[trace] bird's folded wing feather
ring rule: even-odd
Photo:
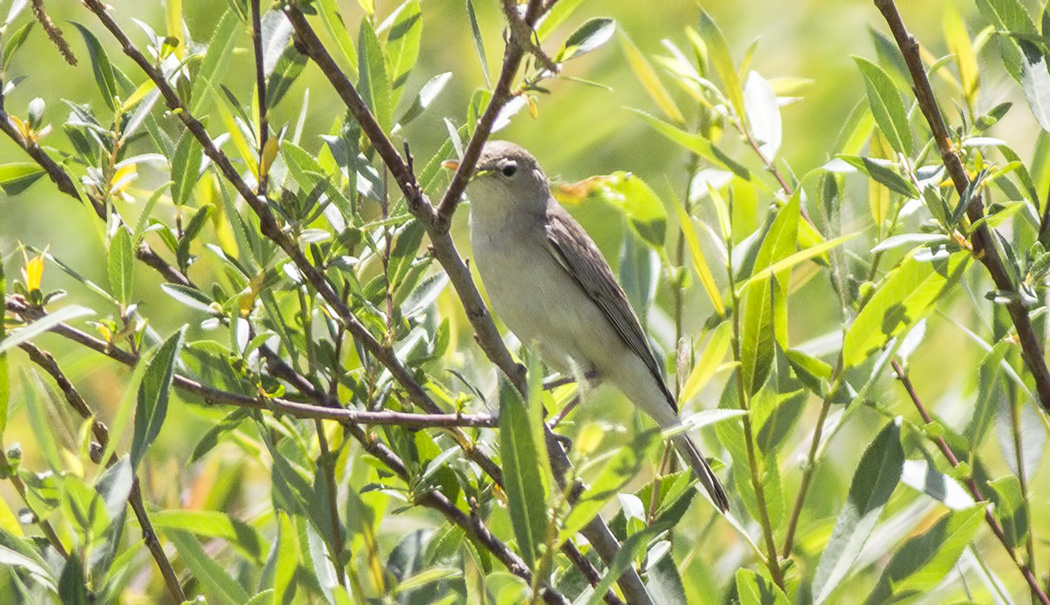
[[[547,248],[558,263],[562,266],[603,313],[629,348],[641,358],[665,392],[669,403],[677,410],[674,398],[667,390],[657,361],[645,333],[624,292],[616,280],[608,264],[592,240],[573,218],[559,205],[551,203],[545,228]]]

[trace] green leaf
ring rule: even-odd
[[[513,529],[523,558],[530,569],[534,566],[540,547],[544,542],[548,525],[546,494],[543,488],[542,474],[538,464],[539,457],[533,437],[529,411],[517,390],[501,374],[499,391],[500,407],[500,448],[505,487]]]
[[[100,475],[95,484],[95,490],[101,498],[110,519],[117,520],[125,508],[134,483],[134,477],[129,458],[126,454],[120,458]]]
[[[58,584],[58,593],[59,601],[64,605],[88,605],[95,600],[89,595],[86,583],[86,578],[82,562],[79,554],[74,552],[65,560]]]
[[[660,199],[652,189],[641,179],[629,172],[618,171],[611,174],[592,177],[578,183],[559,186],[553,192],[558,200],[564,203],[578,204],[588,200],[597,199],[616,206],[625,216],[639,237],[653,248],[659,250],[663,247],[666,233],[667,213]]]
[[[786,350],[785,356],[796,376],[810,391],[819,396],[823,396],[833,373],[832,367],[824,361],[796,350]]]
[[[491,88],[491,80],[487,63],[484,45],[472,0],[466,0],[466,13],[471,32],[471,36],[474,47],[486,84],[486,88]]]
[[[740,344],[741,366],[746,390],[750,394],[757,393],[768,376],[772,366],[776,342],[786,349],[787,292],[785,286],[787,273],[770,273],[765,277],[748,283],[743,290],[744,323],[742,327]],[[780,209],[765,235],[755,261],[753,274],[758,274],[796,251],[801,198],[796,192],[788,203]]]
[[[170,175],[172,180],[171,191],[172,203],[176,206],[184,206],[189,199],[198,180],[203,156],[203,150],[196,138],[190,131],[186,130],[181,135],[174,154],[171,160],[171,168]]]
[[[896,418],[882,429],[864,452],[853,478],[847,500],[840,512],[830,539],[825,547],[816,571],[813,583],[814,602],[818,604],[826,601],[850,570],[875,526],[882,511],[899,481],[903,469],[904,453],[900,441],[901,418]]]
[[[30,32],[35,24],[35,21],[29,21],[12,34],[3,47],[2,54],[0,54],[0,72],[5,72],[9,70],[11,59],[17,51],[25,42]]]
[[[756,281],[766,279],[771,275],[777,274],[786,277],[785,271],[805,261],[821,256],[826,252],[858,236],[860,233],[853,233],[817,244],[794,253],[779,260],[766,268],[756,272],[738,288],[741,292],[745,287]],[[802,229],[809,223],[799,222],[799,243],[802,244]]]
[[[1004,371],[1002,366],[1006,355],[1015,345],[1011,340],[1005,338],[995,344],[980,362],[977,373],[978,385],[978,395],[973,407],[972,415],[963,432],[970,449],[975,451],[979,446],[988,430],[991,426],[1000,402],[1000,397],[1003,397],[1001,389],[998,385]]]
[[[390,15],[378,29],[379,33],[389,29],[386,45],[387,72],[393,89],[397,90],[403,87],[418,58],[423,24],[419,0],[407,0]],[[395,98],[392,104],[397,104]]]
[[[630,109],[641,116],[645,122],[658,132],[677,144],[701,157],[747,181],[751,181],[751,175],[748,169],[734,160],[710,141],[702,136],[679,129],[675,126],[639,110]]]
[[[281,101],[305,67],[308,61],[307,57],[296,50],[294,45],[285,49],[278,59],[273,71],[268,78],[266,90],[267,96],[267,108],[273,108]]]
[[[790,605],[791,601],[787,597],[773,582],[764,576],[748,569],[738,569],[735,576],[735,586],[740,605]]]
[[[699,359],[685,380],[678,398],[678,402],[687,402],[697,395],[710,380],[719,368],[729,349],[731,341],[731,323],[723,321],[713,330],[709,339],[703,348]]]
[[[678,200],[674,198],[674,205],[685,240],[688,246],[693,266],[709,299],[719,316],[725,315],[725,309],[720,291],[715,281],[702,250],[696,230],[691,218],[686,212]]]
[[[186,329],[184,325],[163,343],[149,363],[139,387],[136,405],[133,440],[130,453],[133,468],[137,468],[149,446],[159,433],[166,416],[167,406],[175,368],[184,340]]]
[[[587,21],[569,36],[553,59],[559,64],[594,50],[607,42],[616,31],[616,21],[610,18],[594,18]]]
[[[723,85],[723,90],[728,98],[735,113],[742,118],[745,114],[742,89],[738,74],[734,66],[727,42],[719,28],[707,13],[701,9],[700,22],[700,36],[706,44],[710,60]]]
[[[358,78],[358,67],[355,58],[357,53],[352,39],[338,9],[336,0],[319,0],[313,5],[319,8],[319,13],[324,27],[330,38],[334,40],[338,48],[341,52],[337,54],[342,60],[351,73],[353,78]]]
[[[210,36],[210,41],[203,60],[192,84],[189,108],[192,115],[200,116],[211,96],[210,92],[219,93],[219,81],[226,72],[229,62],[243,26],[232,10],[227,10],[216,25]]]
[[[13,196],[25,190],[46,173],[39,165],[34,162],[17,162],[0,165],[0,187],[6,195]]]
[[[385,63],[383,51],[381,44],[369,21],[365,18],[361,23],[358,41],[358,61],[360,77],[358,88],[365,102],[384,131],[389,132],[391,125],[391,86]]]
[[[962,552],[970,543],[981,525],[984,514],[984,505],[978,504],[971,508],[946,514],[925,533],[911,538],[897,549],[875,587],[865,602],[871,604],[894,602],[917,596],[940,584],[956,563]]]
[[[104,49],[98,39],[89,29],[78,23],[71,22],[79,30],[84,39],[90,55],[95,80],[105,103],[111,111],[115,111],[117,107],[115,100],[119,94],[112,66]]]
[[[110,288],[114,296],[120,301],[121,305],[126,306],[130,301],[133,294],[134,278],[134,258],[130,233],[123,227],[119,227],[111,240],[108,259],[108,273]]]
[[[1022,52],[1021,80],[1026,100],[1038,124],[1046,131],[1050,132],[1050,72],[1044,55],[1034,44],[1025,40],[1019,40],[1018,43]]]
[[[1014,549],[1021,548],[1027,540],[1031,529],[1027,503],[1018,478],[1012,475],[1008,475],[987,483],[992,488],[991,499],[995,506],[995,514],[1002,526],[1006,542],[1009,547]]]
[[[1021,81],[1021,52],[1016,41],[1006,33],[1036,34],[1036,27],[1031,17],[1019,0],[977,0],[976,4],[983,17],[992,24],[1000,34],[997,38],[1004,66],[1015,80]]]
[[[94,310],[78,305],[72,305],[67,307],[63,307],[27,325],[8,334],[0,343],[0,354],[21,343],[28,341],[60,324],[76,318],[95,314]]]
[[[847,330],[843,344],[843,361],[847,369],[861,363],[870,355],[884,346],[892,339],[932,311],[936,301],[961,276],[971,257],[967,251],[959,251],[948,257],[927,262],[916,260],[913,254],[909,255],[881,281],[872,297]]]
[[[626,34],[622,34],[620,38],[622,48],[633,73],[652,100],[658,106],[665,116],[675,124],[684,124],[684,116],[644,55],[630,39]]]
[[[249,600],[250,596],[235,578],[231,576],[214,557],[206,553],[194,536],[185,531],[168,529],[162,533],[174,544],[182,560],[198,582],[200,582],[209,598],[221,603],[232,605],[241,605]]]
[[[759,151],[765,160],[770,161],[775,159],[782,143],[782,124],[777,95],[769,82],[757,73],[752,71],[747,78],[744,90],[744,104],[748,126],[759,145]]]
[[[835,156],[845,161],[853,166],[877,182],[884,185],[894,192],[905,196],[910,199],[917,199],[920,195],[913,184],[892,167],[888,161],[878,161],[871,158],[840,154]]]
[[[232,518],[229,514],[217,511],[195,510],[165,510],[150,513],[150,519],[155,528],[163,532],[167,530],[177,530],[189,532],[202,537],[223,539],[248,556],[256,563],[263,563],[270,546],[258,530],[245,522]]]
[[[912,138],[907,116],[907,111],[900,94],[887,73],[875,63],[861,57],[853,56],[854,60],[862,72],[865,79],[868,101],[877,124],[891,146],[898,153],[910,155],[912,146]]]

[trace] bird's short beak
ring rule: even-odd
[[[456,160],[448,160],[441,163],[443,168],[454,171],[459,169],[460,162]]]

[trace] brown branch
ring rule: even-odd
[[[92,431],[102,450],[106,450],[109,440],[108,429],[96,418],[94,413],[74,386],[65,375],[51,354],[38,348],[33,343],[25,342],[18,346],[26,352],[32,361],[52,377],[70,405],[82,419],[92,421]],[[133,475],[133,481],[128,501],[138,521],[145,543],[160,571],[170,595],[177,602],[185,601],[186,597],[178,578],[151,523],[143,501],[138,477]],[[107,468],[118,461],[113,455],[110,460],[105,461]]]
[[[970,180],[960,157],[953,146],[921,59],[917,40],[908,32],[893,0],[874,0],[875,5],[883,15],[905,60],[914,83],[913,89],[919,106],[931,130],[943,163],[960,197],[965,196]],[[1027,310],[1019,298],[1012,297],[1006,306],[1021,343],[1022,356],[1035,381],[1041,404],[1046,411],[1050,413],[1050,373],[1045,360],[1041,341],[1034,331]],[[1017,288],[998,253],[994,235],[983,221],[970,235],[974,254],[987,269],[997,289],[1006,292],[1017,293]],[[985,216],[979,192],[974,192],[974,198],[966,213],[971,223],[976,223]]]
[[[1050,599],[1042,589],[1032,570],[1020,560],[1015,550],[1009,544],[1003,529],[989,507],[985,507],[985,520],[1012,560],[1021,572],[1029,586],[1034,598],[1044,605],[1050,605]],[[891,361],[891,366],[925,423],[929,425],[933,420],[918,395],[907,373],[896,358]],[[953,451],[942,436],[930,437],[937,446],[953,468],[958,468],[960,464]],[[966,477],[965,483],[968,490],[975,501],[980,502],[985,500],[972,474]]]
[[[366,411],[347,409],[334,402],[322,406],[276,397],[271,398],[251,397],[214,388],[177,373],[172,380],[174,385],[201,398],[208,405],[225,405],[278,412],[298,418],[332,420],[347,424],[378,425],[394,425],[417,429],[462,427],[489,428],[498,426],[498,418],[483,414],[424,414],[388,411]],[[104,341],[63,323],[50,330],[127,366],[133,366],[140,360],[137,355],[109,345]],[[11,296],[6,299],[6,308],[27,322],[38,320],[47,315],[43,311],[33,308],[18,296]]]

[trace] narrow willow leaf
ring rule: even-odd
[[[486,88],[491,89],[491,79],[489,73],[484,45],[472,0],[466,0],[466,13],[471,32],[471,36],[476,54],[486,83]]]
[[[743,92],[738,74],[734,66],[727,42],[722,33],[711,17],[705,12],[701,10],[700,25],[700,35],[707,47],[711,63],[722,82],[723,90],[736,114],[742,118],[746,114],[743,101]]]
[[[983,17],[992,24],[1000,34],[997,39],[1004,66],[1014,79],[1020,82],[1021,76],[1022,54],[1017,43],[1008,33],[1033,34],[1037,32],[1036,27],[1030,15],[1019,0],[977,0],[976,4]]]
[[[243,30],[242,24],[232,10],[227,10],[219,21],[210,37],[210,41],[201,65],[193,81],[190,100],[190,113],[196,116],[202,115],[208,101],[213,96],[209,93],[219,93],[219,81],[226,73],[228,64],[239,37],[239,33]]]
[[[754,571],[747,569],[738,569],[735,576],[735,586],[740,605],[790,605],[791,602],[781,589],[766,577]]]
[[[621,45],[632,71],[650,97],[668,119],[675,124],[684,124],[684,116],[644,55],[627,35],[622,33],[620,37]]]
[[[861,57],[853,57],[865,79],[868,101],[877,125],[893,149],[899,153],[910,155],[912,146],[912,138],[907,116],[907,111],[900,95],[889,75],[876,64]]]
[[[561,25],[577,10],[584,0],[562,0],[554,4],[549,11],[545,13],[540,22],[536,28],[536,36],[541,43],[556,29]]]
[[[500,381],[500,450],[509,510],[513,528],[523,560],[532,568],[539,553],[539,549],[545,538],[548,524],[546,496],[543,489],[542,473],[538,465],[539,458],[525,401],[511,384],[501,376]]]
[[[864,452],[852,481],[847,501],[839,513],[831,538],[825,547],[816,571],[813,583],[814,603],[824,603],[849,572],[876,524],[884,506],[889,499],[900,479],[904,461],[904,453],[900,441],[901,418],[897,418],[882,429]]]
[[[594,18],[587,21],[568,37],[554,59],[558,63],[564,62],[592,51],[606,43],[616,31],[616,22],[609,18]]]
[[[953,3],[946,3],[944,11],[944,19],[943,26],[945,38],[949,51],[953,56],[959,73],[964,96],[968,99],[972,99],[977,90],[979,74],[977,59],[975,50],[964,21]]]
[[[185,325],[162,344],[148,365],[138,390],[131,455],[132,467],[137,468],[146,451],[158,434],[164,422],[175,368],[184,341]]]
[[[250,596],[236,579],[230,575],[216,559],[205,551],[195,537],[187,532],[179,530],[168,530],[163,533],[175,546],[183,562],[211,598],[220,603],[231,605],[240,605],[247,602]]]
[[[839,246],[859,235],[859,233],[854,233],[824,242],[794,253],[755,273],[745,281],[740,290],[756,281],[767,279],[770,275],[779,274],[801,263],[822,255],[826,252]],[[801,234],[802,222],[799,226]]]
[[[29,33],[33,28],[35,21],[30,21],[10,35],[3,47],[2,53],[0,53],[0,71],[8,71],[11,60],[19,48],[23,45],[27,38]],[[9,20],[4,26],[11,22]]]
[[[104,49],[95,35],[83,25],[73,22],[72,24],[78,29],[83,37],[88,48],[95,80],[104,102],[110,110],[116,110],[117,105],[115,100],[119,94],[112,66]]]
[[[974,505],[974,500],[962,485],[952,478],[938,471],[935,466],[924,460],[908,460],[904,463],[901,482],[943,503],[949,508],[955,510],[965,509]]]
[[[759,144],[759,150],[765,160],[773,161],[779,151],[782,141],[782,129],[781,116],[777,96],[769,82],[752,70],[747,78],[744,89],[744,106],[748,124],[753,136]]]
[[[357,88],[379,124],[385,131],[389,131],[391,125],[391,83],[387,70],[382,46],[369,21],[366,19],[361,22],[358,41],[358,66],[360,77]]]
[[[105,470],[99,477],[94,486],[96,491],[101,498],[110,519],[118,519],[125,508],[134,483],[134,477],[128,456],[124,455],[114,464]]]
[[[13,196],[24,191],[46,173],[39,165],[34,162],[18,162],[0,165],[0,188],[7,196]]]
[[[94,310],[78,305],[71,305],[50,313],[26,326],[10,332],[0,343],[0,354],[21,343],[28,341],[60,324],[77,318],[95,314]]]
[[[1045,57],[1038,47],[1025,40],[1019,40],[1019,44],[1022,52],[1021,81],[1024,91],[1026,100],[1038,124],[1046,131],[1050,132],[1050,74]]]
[[[961,276],[971,257],[966,251],[959,251],[946,258],[925,262],[916,260],[914,254],[908,256],[880,282],[875,293],[847,330],[843,344],[843,361],[847,369],[858,365],[874,352],[882,348],[891,339],[931,312],[937,299]]]
[[[725,314],[725,307],[722,301],[721,294],[705,258],[691,217],[687,214],[679,201],[675,197],[674,204],[679,222],[689,249],[694,268],[708,297],[719,316]]]
[[[330,38],[334,40],[340,52],[336,54],[343,62],[344,66],[348,68],[354,80],[359,76],[356,58],[357,54],[353,41],[338,9],[337,0],[319,0],[314,4],[318,9],[323,25]]]
[[[677,144],[720,167],[731,172],[745,181],[751,181],[751,174],[748,169],[734,160],[710,141],[700,135],[684,131],[677,127],[660,119],[639,110],[631,109],[656,131]]]
[[[942,582],[955,565],[963,551],[970,543],[981,526],[984,515],[984,505],[977,505],[968,509],[950,512],[937,521],[927,532],[911,538],[896,550],[874,589],[864,603],[872,605],[881,603],[896,602],[915,597],[933,588]]]
[[[403,87],[418,58],[423,22],[419,0],[407,0],[390,15],[378,29],[379,32],[390,30],[386,42],[386,55],[387,67],[392,89],[398,90]],[[392,104],[396,104],[396,98]]]
[[[171,177],[172,181],[171,190],[172,203],[177,206],[184,206],[188,201],[197,183],[203,156],[203,149],[193,134],[187,130],[181,135],[171,162]]]
[[[94,601],[88,593],[84,568],[79,553],[73,553],[66,560],[62,568],[58,583],[58,593],[59,601],[65,605],[88,605]]]
[[[703,347],[700,358],[686,379],[679,396],[678,401],[687,402],[697,395],[715,374],[729,349],[731,338],[731,322],[723,322],[712,332],[708,341]]]
[[[1028,512],[1028,505],[1019,481],[1016,476],[1008,475],[987,483],[992,489],[991,498],[995,506],[995,514],[1002,526],[1006,543],[1012,548],[1021,548],[1027,540],[1031,530]]]
[[[779,343],[782,348],[786,348],[787,294],[784,285],[787,279],[786,272],[776,273],[769,271],[766,277],[751,281],[742,289],[744,312],[740,346],[741,366],[745,387],[749,394],[757,393],[771,371],[775,350],[775,343]],[[765,235],[755,261],[753,273],[759,274],[796,251],[800,208],[800,197],[797,193],[778,213]]]
[[[263,563],[271,546],[263,535],[252,525],[236,519],[225,512],[200,510],[164,510],[151,513],[150,519],[155,528],[163,532],[170,530],[177,530],[189,532],[201,537],[223,539],[257,563]]]
[[[108,274],[111,292],[124,307],[129,303],[133,294],[134,280],[134,258],[130,233],[125,227],[120,227],[111,239],[108,260]]]

